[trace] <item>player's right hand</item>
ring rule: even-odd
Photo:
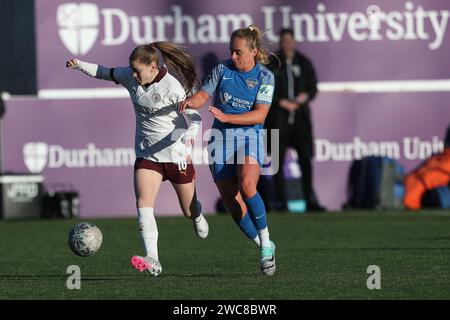
[[[78,64],[78,61],[75,59],[71,59],[70,61],[69,59],[66,63],[66,67],[68,68],[71,68]]]
[[[192,138],[187,138],[185,141],[185,143],[186,147],[191,148],[194,146],[195,140]]]

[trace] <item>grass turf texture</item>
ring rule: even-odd
[[[183,217],[157,218],[159,230],[159,251],[163,272],[159,277],[137,272],[129,266],[129,257],[134,254],[143,254],[136,219],[89,219],[101,228],[104,238],[102,248],[95,256],[84,258],[76,256],[68,249],[67,238],[70,227],[79,220],[0,221],[0,299],[234,299],[450,299],[450,213],[441,211],[418,212],[362,212],[311,214],[270,214],[268,218],[271,236],[277,245],[277,273],[272,277],[262,277],[259,268],[259,251],[253,243],[246,239],[228,215],[209,216],[210,232],[208,239],[202,240],[195,236],[191,222]],[[81,269],[81,290],[68,290],[66,286],[68,265],[78,265]],[[369,290],[366,285],[368,265],[378,265],[381,269],[381,290]]]

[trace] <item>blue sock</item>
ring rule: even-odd
[[[244,200],[247,205],[248,211],[254,223],[255,227],[259,230],[265,229],[267,227],[266,214],[265,206],[263,201],[261,197],[257,191],[256,194],[253,196]]]
[[[256,229],[248,213],[246,213],[244,217],[243,217],[240,222],[236,221],[238,225],[243,232],[248,238],[253,240],[258,237],[258,234]]]

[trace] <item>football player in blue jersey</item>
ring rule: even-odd
[[[263,65],[269,62],[268,52],[262,45],[262,33],[256,26],[252,25],[246,28],[235,30],[232,34],[230,40],[230,49],[231,59],[219,63],[211,72],[202,85],[199,91],[179,104],[179,110],[183,112],[186,108],[197,109],[201,108],[211,96],[215,96],[214,106],[209,106],[209,110],[215,118],[208,147],[210,158],[210,167],[212,175],[224,202],[242,231],[261,248],[260,267],[263,274],[268,275],[273,275],[275,271],[275,244],[270,241],[265,208],[263,201],[256,189],[264,159],[263,126],[271,104],[274,90],[274,74]]]

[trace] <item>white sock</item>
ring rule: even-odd
[[[268,228],[266,226],[266,228],[258,230],[259,236],[261,243],[261,247],[271,247],[271,245],[270,241]]]
[[[139,228],[143,241],[146,253],[146,256],[148,256],[159,261],[157,244],[158,238],[158,231],[156,221],[153,213],[154,209],[149,207],[144,208],[138,208],[138,216]]]
[[[259,236],[256,236],[253,240],[255,244],[259,247],[261,246],[261,242]]]

